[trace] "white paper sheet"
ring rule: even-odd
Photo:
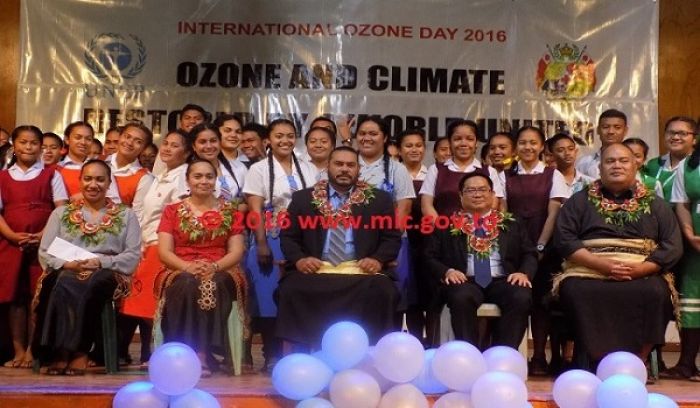
[[[60,259],[70,262],[75,261],[91,259],[98,256],[86,250],[60,238],[56,237],[47,250],[48,254]]]

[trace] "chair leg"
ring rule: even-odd
[[[650,360],[651,375],[654,380],[658,380],[659,378],[659,362],[658,364],[660,348],[659,347],[655,347],[651,350],[650,355]]]
[[[110,300],[104,304],[102,312],[102,321],[103,337],[104,355],[106,374],[114,374],[118,372],[118,344],[116,322],[116,312],[114,302]]]

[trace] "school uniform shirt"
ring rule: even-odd
[[[66,157],[57,164],[58,167],[63,168],[67,170],[80,171],[84,163],[82,162],[77,162],[71,159],[67,154]],[[111,199],[114,203],[121,203],[121,200],[117,186],[113,179],[106,193],[106,197]],[[66,184],[66,180],[64,180],[64,185]]]
[[[575,169],[574,168],[575,173],[574,178],[571,183],[565,181],[569,189],[569,197],[575,193],[581,190],[596,180],[584,174]]]
[[[134,175],[143,169],[138,159],[129,164],[120,168],[117,163],[116,158],[116,154],[112,154],[106,158],[106,162],[112,168],[112,185],[117,186],[117,192],[118,188],[116,181],[116,178],[133,176]],[[137,216],[137,218],[141,218],[142,216],[144,197],[153,181],[154,177],[148,170],[139,180],[132,204],[132,208]]]
[[[149,245],[157,241],[158,236],[157,231],[160,221],[162,212],[165,206],[178,201],[187,196],[189,192],[187,188],[183,188],[187,164],[183,164],[178,167],[163,173],[155,178],[145,194],[143,202],[143,209],[138,218],[139,223],[142,229],[142,240],[145,245]]]
[[[600,178],[600,169],[599,169],[601,157],[600,156],[600,151],[587,155],[581,156],[577,161],[575,166],[577,170],[585,175],[590,177],[596,180]]]
[[[435,186],[438,174],[438,170],[436,164],[432,164],[429,168],[419,194],[433,196],[435,195]],[[482,164],[478,159],[474,158],[468,165],[461,169],[452,159],[449,159],[444,163],[450,171],[465,173],[469,173],[481,168],[482,168]],[[492,167],[488,167],[489,177],[493,184],[493,189],[496,197],[501,198],[505,196],[504,191],[504,187],[498,175],[498,172]]]
[[[414,199],[416,196],[411,177],[403,164],[395,160],[389,160],[388,177],[387,181],[393,185],[393,189],[392,198],[394,202],[404,199]],[[384,165],[384,156],[382,155],[378,159],[371,163],[367,163],[362,156],[359,157],[360,171],[360,179],[375,186],[376,188],[381,189],[385,180]]]
[[[552,176],[552,185],[549,196],[550,199],[559,198],[568,199],[571,195],[571,188],[566,182],[566,180],[561,172],[555,169]],[[522,166],[518,166],[517,171],[517,175],[529,175],[542,174],[545,170],[546,167],[543,162],[539,162],[532,170],[526,171]],[[505,198],[507,198],[507,191],[505,191]]]
[[[409,174],[413,181],[424,181],[426,178],[428,173],[428,169],[425,165],[421,164],[420,170],[418,172],[415,177],[410,174],[410,171]]]
[[[41,160],[37,160],[34,164],[25,171],[20,168],[17,164],[12,165],[8,170],[8,172],[11,178],[16,181],[30,181],[38,177],[45,168],[44,164]],[[64,182],[61,175],[58,171],[55,171],[51,180],[51,184],[53,197],[53,201],[68,200],[68,197]],[[3,209],[3,202],[0,194],[0,209]]]
[[[292,163],[292,177],[298,188],[292,189],[286,173],[282,166],[273,155],[274,188],[273,194],[273,202],[270,204],[270,189],[269,160],[267,157],[253,164],[248,171],[245,178],[245,186],[243,190],[244,194],[259,196],[264,198],[264,207],[272,205],[275,210],[287,207],[291,201],[291,196],[294,191],[311,187],[315,184],[318,171],[314,166],[303,160],[298,160],[301,175],[299,173],[295,165]],[[305,188],[301,179],[302,174],[306,185]]]

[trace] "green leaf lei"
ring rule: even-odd
[[[107,198],[105,208],[106,210],[99,224],[91,223],[85,221],[82,213],[82,208],[85,204],[83,199],[72,202],[67,205],[61,219],[69,234],[75,236],[80,236],[81,241],[88,246],[96,246],[104,242],[106,233],[116,235],[120,233],[124,225],[123,215],[127,206],[120,204],[115,204],[111,199]]]

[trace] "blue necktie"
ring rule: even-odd
[[[328,261],[335,266],[347,260],[348,256],[345,251],[345,238],[346,230],[341,222],[339,222],[336,228],[331,228],[328,237]],[[332,195],[337,201],[338,205],[334,206],[334,209],[341,207],[347,199],[342,195],[336,192]]]
[[[490,262],[490,257],[483,258],[474,253],[473,260],[474,258],[474,275],[475,281],[481,288],[486,288],[492,281]],[[478,226],[475,230],[475,236],[479,237],[483,237],[486,235],[484,229],[481,225],[481,218],[478,221]]]

